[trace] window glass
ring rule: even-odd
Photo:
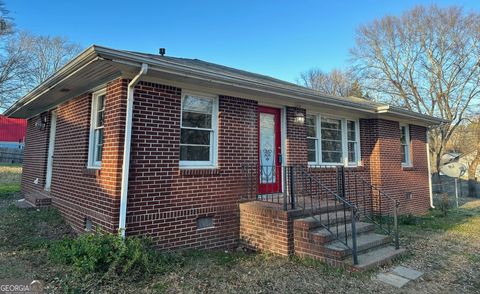
[[[307,139],[307,150],[308,162],[311,164],[326,164],[330,163],[339,164],[358,164],[360,155],[358,138],[359,138],[357,121],[345,119],[338,119],[312,115],[307,115],[306,119]],[[317,131],[317,121],[319,126]]]
[[[104,136],[104,124],[105,102],[105,94],[98,94],[98,92],[92,95],[91,129],[89,149],[88,166],[93,167],[100,167],[102,159],[103,152]],[[102,92],[104,93],[104,89]]]
[[[322,162],[329,163],[342,163],[342,124],[341,120],[332,119],[321,117],[321,135],[322,157]]]
[[[348,120],[347,123],[347,130],[348,158],[348,162],[351,163],[357,162],[357,147],[358,145],[357,140],[356,127],[356,123],[357,122]]]
[[[199,163],[213,164],[213,140],[215,131],[213,123],[214,102],[214,98],[185,95],[182,100],[182,119],[180,141],[180,161],[182,161],[184,165]]]
[[[316,116],[314,115],[307,115],[306,117],[307,139],[307,150],[308,162],[315,163],[317,160],[317,146],[318,138],[317,140],[316,121]]]
[[[409,148],[410,143],[409,132],[408,126],[404,125],[400,127],[401,131],[401,136],[400,140],[401,144],[401,155],[402,163],[405,164],[409,164],[410,162],[410,151],[409,153],[410,147]]]

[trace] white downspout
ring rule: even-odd
[[[127,101],[126,118],[125,129],[124,148],[122,169],[121,192],[120,205],[119,226],[119,230],[122,238],[125,238],[126,222],[127,203],[128,195],[128,185],[130,162],[131,141],[132,127],[133,108],[134,96],[134,88],[137,84],[142,76],[146,74],[148,70],[148,64],[143,63],[140,71],[131,81],[128,85],[127,92]]]
[[[427,127],[426,140],[426,146],[427,158],[428,172],[429,190],[430,204],[431,208],[435,208],[435,206],[433,204],[433,199],[432,182],[431,165],[430,154],[429,143],[430,139],[429,134],[429,130]]]

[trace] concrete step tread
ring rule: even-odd
[[[371,231],[374,229],[375,225],[371,223],[363,222],[356,222],[356,228],[357,234],[359,234]],[[324,228],[318,228],[311,231],[312,234],[317,235],[324,237],[327,237],[332,235],[332,233],[326,229]],[[346,235],[345,234],[345,225],[343,224],[338,226],[338,233],[342,236]],[[351,226],[351,222],[346,225],[347,233],[347,235],[350,236],[352,232]],[[337,228],[333,226],[330,230],[335,233],[337,232]]]
[[[387,243],[391,240],[390,236],[369,232],[371,233],[357,235],[357,251],[360,252],[365,251],[370,249]],[[331,250],[348,253],[352,250],[341,242],[337,240],[327,245],[326,247]],[[347,240],[347,244],[352,245],[352,239],[350,236]]]
[[[34,205],[29,202],[25,199],[23,198],[24,199],[17,200],[15,203],[16,207],[19,208],[23,209],[26,208],[31,208],[35,207]]]
[[[330,221],[331,223],[335,223],[335,220],[339,219],[343,221],[344,217],[345,216],[349,222],[351,217],[351,212],[346,210],[345,214],[341,211],[336,211],[338,212],[333,211],[335,212],[323,213],[317,215],[304,218],[303,219],[304,221],[313,222],[318,222],[320,218],[322,222],[326,222]]]
[[[393,246],[387,246],[383,247],[380,247],[368,252],[358,255],[358,264],[354,265],[351,257],[346,261],[356,268],[363,270],[367,270],[375,267],[383,265],[389,262],[393,259],[402,255],[408,251],[406,249],[402,248],[397,249]]]

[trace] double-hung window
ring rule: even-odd
[[[358,143],[359,139],[358,124],[356,121],[350,120],[346,120],[347,130],[347,141],[348,163],[351,164],[357,164],[359,156],[359,152]]]
[[[320,131],[321,135],[321,157],[322,163],[343,163],[342,128],[342,120],[338,119],[333,119],[321,117]]]
[[[307,131],[307,143],[308,161],[310,165],[320,164],[333,165],[341,164],[348,165],[358,165],[360,160],[359,141],[359,134],[358,121],[353,120],[316,115],[307,115],[306,123]]]
[[[317,161],[317,150],[318,142],[317,131],[317,127],[316,116],[312,115],[307,115],[306,119],[307,135],[307,142],[308,162],[311,163],[316,163]]]
[[[409,125],[405,125],[401,124],[400,126],[401,136],[400,140],[401,144],[401,151],[402,165],[405,166],[409,166],[411,165],[410,146],[410,136]]]
[[[91,122],[89,144],[88,163],[88,167],[93,168],[100,168],[102,160],[104,137],[104,124],[105,102],[106,90],[101,90],[96,92],[92,94],[91,117]]]
[[[212,167],[216,166],[217,148],[217,124],[218,98],[205,95],[189,94],[185,94],[182,98],[181,123],[180,148],[180,166],[203,167]]]

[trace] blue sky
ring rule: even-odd
[[[349,48],[354,45],[355,29],[360,25],[387,14],[397,14],[416,5],[436,3],[441,6],[460,5],[467,11],[480,9],[480,1],[412,1],[408,0],[314,1],[290,0],[258,1],[167,1],[71,0],[51,0],[45,1],[23,0],[4,0],[19,29],[42,35],[62,35],[85,47],[96,44],[114,48],[156,53],[161,46],[167,48],[167,55],[200,59],[268,75],[292,82],[301,72],[312,67],[318,67],[326,71],[347,66]]]

